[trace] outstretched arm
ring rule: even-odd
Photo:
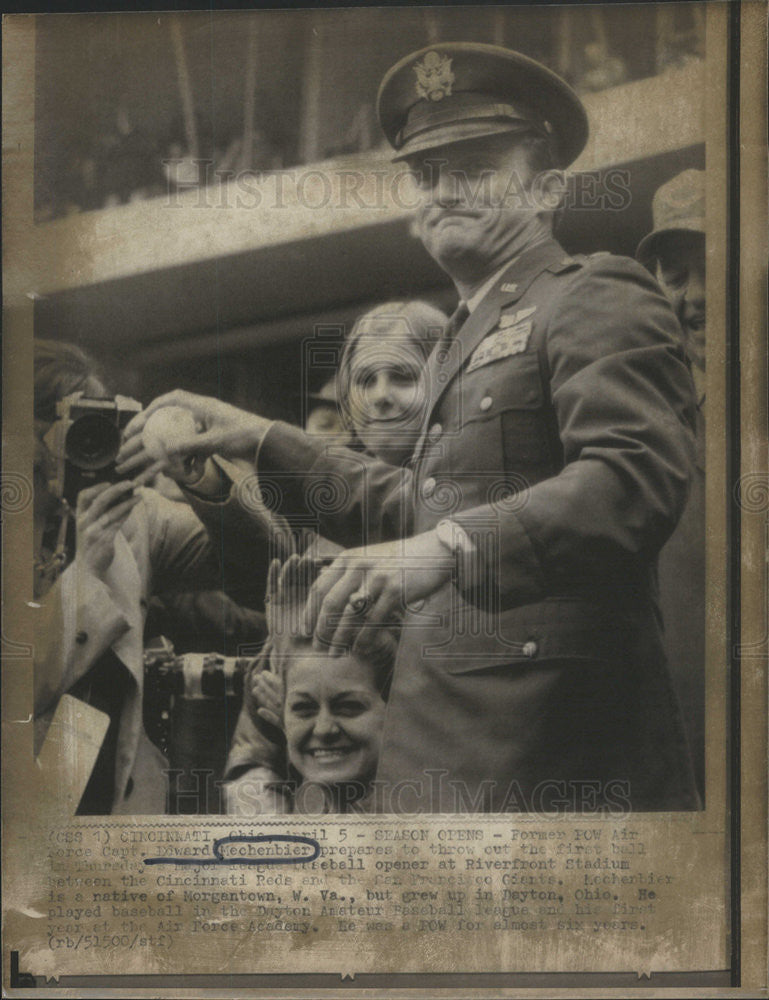
[[[217,400],[177,390],[156,399],[127,425],[118,462],[118,472],[133,475],[138,469],[166,471],[215,454],[227,458],[246,458],[254,463],[258,477],[258,491],[271,513],[284,516],[290,523],[310,524],[318,535],[346,547],[404,537],[412,532],[411,470],[394,467],[350,449],[330,447],[293,426],[279,421],[270,421]],[[184,409],[194,417],[198,432],[169,439],[163,457],[158,459],[145,448],[142,433],[148,419],[158,410],[171,406]]]

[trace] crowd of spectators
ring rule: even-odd
[[[35,215],[37,223],[93,209],[106,209],[196,186],[222,183],[237,175],[283,169],[307,160],[306,143],[281,136],[274,123],[284,113],[257,89],[255,119],[251,126],[223,127],[211,116],[196,111],[193,121],[184,121],[181,111],[163,127],[146,128],[140,112],[130,108],[124,98],[118,98],[106,124],[86,128],[76,142],[67,136],[65,144],[55,155],[42,158],[36,177]],[[529,54],[558,72],[580,93],[586,94],[618,86],[639,76],[639,65],[625,38],[617,37],[598,20],[594,27],[580,21],[580,30],[575,34],[567,67],[556,54],[557,36],[539,41]],[[380,143],[372,101],[347,96],[350,112],[345,129],[331,129],[327,139],[323,138],[308,158],[317,160],[365,152]],[[703,57],[704,39],[701,24],[680,25],[672,21],[666,30],[658,31],[646,72],[662,73]],[[302,102],[305,83],[301,78],[286,82],[286,101]],[[335,76],[325,83],[335,91],[339,89]],[[324,63],[329,73],[336,70],[334,59]],[[194,85],[196,66],[189,71]],[[168,60],[174,59],[169,45]]]

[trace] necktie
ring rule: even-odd
[[[444,331],[443,338],[447,340],[452,340],[460,330],[469,315],[469,309],[467,304],[464,300],[460,300],[456,309],[448,321]]]
[[[469,316],[469,309],[465,300],[460,300],[457,307],[444,328],[440,339],[435,345],[429,360],[438,368],[442,367],[449,355],[449,346]],[[421,452],[427,431],[427,424],[425,423],[422,429],[422,434],[411,462],[415,461]],[[425,411],[425,422],[429,417],[429,406]]]

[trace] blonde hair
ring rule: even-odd
[[[375,336],[381,339],[393,339],[413,344],[426,362],[442,333],[448,317],[439,309],[422,300],[409,301],[394,301],[381,304],[358,318],[347,338],[340,362],[337,385],[338,397],[342,419],[349,430],[355,430],[347,402],[349,400],[353,360],[362,336]]]

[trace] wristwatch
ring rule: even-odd
[[[456,573],[454,584],[467,600],[478,606],[484,606],[484,596],[488,591],[488,585],[485,581],[486,569],[478,551],[478,546],[463,526],[449,519],[445,519],[437,523],[434,530],[439,541],[454,557]]]

